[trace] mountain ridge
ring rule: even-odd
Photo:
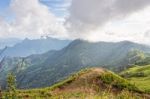
[[[80,40],[76,40],[72,42],[69,45],[64,48],[60,50],[47,52],[47,53],[39,55],[40,56],[31,56],[26,58],[23,64],[23,66],[20,65],[18,71],[20,68],[20,72],[16,72],[16,70],[12,71],[17,74],[17,79],[19,83],[18,86],[20,88],[36,88],[48,86],[53,84],[67,77],[71,74],[84,68],[91,67],[99,66],[110,69],[111,70],[116,70],[120,68],[120,67],[124,67],[128,66],[129,63],[128,58],[128,53],[134,49],[136,49],[140,50],[144,52],[148,52],[150,51],[150,47],[148,46],[143,45],[135,43],[129,42],[107,43],[109,42],[103,43],[105,42],[93,43]],[[4,65],[3,71],[0,72],[0,75],[6,74],[10,71],[6,69],[10,67],[7,63],[13,64],[12,68],[16,68],[17,64],[21,64],[21,62],[22,58],[19,58],[14,61],[12,60],[5,63]]]
[[[26,57],[33,54],[41,54],[46,52],[50,50],[59,50],[64,47],[68,45],[71,41],[69,40],[61,40],[53,38],[49,38],[51,37],[44,39],[34,39],[32,40],[27,38],[22,41],[23,42],[18,43],[11,47],[8,46],[6,50],[4,51],[3,56],[16,57]]]

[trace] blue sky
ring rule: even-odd
[[[65,0],[39,0],[40,2],[48,7],[49,7],[49,8],[56,16],[60,17],[64,17],[67,13],[67,8],[66,10],[67,6],[68,8],[69,2]],[[11,0],[0,0],[0,15],[2,16],[6,16],[6,12],[8,9],[9,5],[11,2]]]
[[[0,14],[3,15],[7,9],[10,3],[10,0],[0,0]]]
[[[10,2],[10,0],[0,0],[0,9],[1,11],[8,7],[8,6]]]
[[[70,3],[66,0],[40,0],[40,2],[48,6],[50,10],[54,13],[56,13],[54,14],[60,17],[62,17],[67,14],[67,8],[69,4]]]

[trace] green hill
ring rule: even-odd
[[[132,68],[130,68],[122,72],[121,75],[122,76],[126,78],[132,82],[136,84],[134,85],[136,85],[142,90],[146,92],[150,93],[150,65],[140,66],[137,65]]]
[[[89,68],[91,69],[86,69],[82,70],[79,72],[74,74],[65,80],[62,81],[50,87],[38,89],[24,90],[18,90],[17,92],[17,96],[22,99],[64,99],[106,99],[132,99],[142,99],[147,97],[146,95],[142,94],[143,92],[134,85],[129,82],[125,79],[107,70],[106,70],[99,68]],[[2,93],[5,94],[7,93]]]

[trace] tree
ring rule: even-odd
[[[12,74],[14,73],[9,73],[7,77],[7,88],[8,96],[12,98],[12,99],[16,99],[16,77]]]

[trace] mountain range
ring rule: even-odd
[[[0,49],[6,48],[4,47],[6,46],[10,46],[11,47],[18,43],[22,41],[21,39],[15,38],[10,38],[4,39],[6,38],[0,38]]]
[[[29,55],[31,56],[25,57],[21,57],[9,58],[8,56],[2,64],[2,68],[0,70],[0,84],[1,82],[4,87],[6,80],[6,76],[9,72],[13,72],[16,76],[18,84],[18,88],[26,89],[27,88],[35,88],[44,87],[52,85],[61,80],[66,78],[67,77],[71,74],[84,68],[93,67],[100,67],[107,68],[114,71],[118,70],[121,68],[125,68],[131,64],[141,59],[144,54],[145,53],[149,53],[150,51],[150,46],[148,46],[131,42],[127,41],[117,42],[116,43],[110,42],[95,42],[97,43],[81,40],[74,40],[67,46],[59,50],[51,50],[43,54]]]
[[[1,51],[5,49],[5,50],[3,54],[3,56],[16,57],[24,57],[28,56],[32,54],[39,54],[44,53],[50,50],[59,50],[68,45],[71,41],[69,40],[59,40],[54,38],[46,37],[48,38],[34,39],[32,40],[27,38],[22,41],[21,41],[13,46],[8,46],[5,48],[0,50]]]

